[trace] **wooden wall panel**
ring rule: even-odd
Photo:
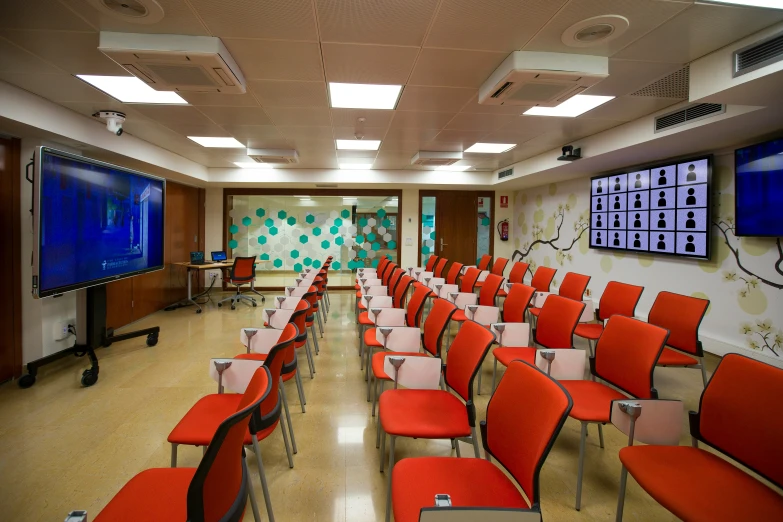
[[[116,329],[133,321],[133,311],[132,307],[133,293],[133,277],[112,282],[106,285],[107,298],[106,323],[107,327]]]
[[[0,261],[13,286],[12,293],[3,295],[0,299],[0,382],[20,376],[22,367],[21,291],[23,287],[30,292],[30,281],[21,281],[21,186],[20,140],[0,138]]]

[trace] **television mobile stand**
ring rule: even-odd
[[[28,372],[19,379],[18,384],[20,388],[28,388],[35,384],[38,368],[70,355],[81,357],[88,356],[92,366],[82,373],[81,384],[85,387],[90,387],[98,381],[99,365],[95,350],[100,347],[109,347],[113,343],[147,335],[146,345],[151,347],[157,344],[160,330],[158,326],[115,335],[113,329],[106,329],[106,289],[105,284],[86,288],[86,307],[80,303],[77,307],[77,322],[81,328],[86,328],[86,342],[80,343],[78,339],[72,347],[31,362],[26,365]]]

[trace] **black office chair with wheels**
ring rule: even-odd
[[[255,279],[255,265],[256,255],[249,257],[236,257],[229,276],[228,283],[236,287],[236,293],[233,295],[222,300],[218,303],[218,307],[221,307],[223,302],[227,301],[231,301],[231,309],[234,310],[238,302],[245,300],[249,302],[253,307],[257,307],[256,299],[242,293],[240,288],[244,285],[252,285]]]

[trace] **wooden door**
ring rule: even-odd
[[[436,195],[435,238],[435,254],[450,261],[470,265],[475,264],[476,254],[477,229],[476,222],[478,193],[474,191],[438,191]]]
[[[18,139],[0,138],[0,266],[4,266],[7,276],[7,280],[12,287],[12,291],[0,298],[0,382],[20,376],[22,363],[21,320],[21,293],[23,284],[30,292],[30,282],[21,282],[21,213],[20,208],[21,186],[20,143]]]

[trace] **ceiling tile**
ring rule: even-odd
[[[419,51],[418,47],[405,47],[328,43],[323,43],[322,48],[326,76],[328,82],[383,84],[401,85],[406,83],[410,74]]]
[[[404,89],[400,100],[397,107],[398,110],[428,111],[439,112],[458,112],[470,99],[476,93],[476,89],[458,88],[424,87],[407,85]]]
[[[387,132],[387,127],[365,127],[362,129],[363,139],[366,140],[383,140]],[[334,139],[344,139],[351,140],[355,139],[356,127],[333,127],[333,133]]]
[[[266,107],[328,107],[325,82],[278,81],[276,80],[250,81],[249,86],[262,105]]]
[[[669,74],[683,67],[682,64],[659,62],[649,62],[622,60],[612,58],[609,62],[609,77],[587,90],[584,94],[598,95],[623,96],[632,93]]]
[[[98,51],[98,33],[59,32],[55,34],[39,31],[29,31],[7,30],[0,32],[0,36],[4,37],[41,58],[71,74],[107,75],[128,76],[129,74],[125,69]]]
[[[476,94],[460,112],[466,113],[503,114],[517,115],[521,114],[529,108],[529,106],[503,105],[494,105],[478,104],[478,95]]]
[[[446,127],[446,129],[462,130],[491,131],[507,125],[515,120],[519,117],[515,115],[481,114],[459,113]]]
[[[313,6],[311,0],[265,0],[261,1],[247,0],[188,0],[207,26],[212,35],[221,37],[242,38],[263,38],[287,40],[303,40],[318,41],[317,32]]]
[[[453,139],[449,140],[443,140],[435,139],[420,145],[415,150],[438,151],[446,151],[461,152],[475,142],[473,141],[465,144],[460,140],[454,141]]]
[[[783,19],[783,10],[759,9],[722,6],[711,4],[694,4],[667,23],[654,30],[616,54],[616,58],[676,63],[686,63],[754,33]]]
[[[62,74],[61,70],[28,52],[0,38],[0,72],[16,73],[21,74]]]
[[[220,137],[232,137],[231,134],[218,125],[214,124],[204,124],[198,125],[175,123],[168,123],[164,126],[183,136],[197,136]]]
[[[317,43],[281,41],[230,39],[222,39],[231,54],[238,63],[247,80],[286,80],[309,81],[323,81],[324,77],[322,69],[320,48]]]
[[[244,142],[251,140],[270,140],[274,139],[278,140],[285,139],[279,130],[274,125],[222,125],[223,129],[238,140]]]
[[[212,93],[194,93],[180,92],[179,95],[189,103],[195,106],[232,106],[255,107],[260,105],[252,93],[240,94]]]
[[[146,120],[147,118],[137,111],[133,110],[132,105],[124,104],[116,100],[110,99],[109,101],[91,102],[62,102],[59,104],[81,114],[87,116],[91,116],[97,112],[103,110],[112,110],[126,113],[126,121],[138,118]]]
[[[443,49],[434,49],[426,48],[421,51],[409,81],[409,85],[428,85],[452,87],[465,87],[478,88],[502,62],[507,57],[508,53]]]
[[[621,121],[631,121],[637,119],[681,102],[682,100],[673,99],[635,96],[627,96],[623,97],[619,97],[582,115],[579,119],[601,119]]]
[[[212,121],[220,125],[267,125],[272,123],[267,115],[262,108],[258,107],[200,107],[199,110]]]
[[[380,152],[392,152],[400,154],[405,154],[409,157],[416,153],[419,150],[426,150],[421,148],[423,141],[407,141],[388,139],[386,139],[381,143]]]
[[[337,108],[331,110],[333,126],[338,127],[357,127],[359,118],[364,118],[363,126],[367,127],[372,127],[387,128],[395,111],[390,110],[368,109],[351,109]]]
[[[275,138],[273,137],[249,137],[244,142],[248,148],[284,149],[296,149],[296,146],[293,141],[280,137]]]
[[[581,2],[571,1],[525,46],[523,50],[611,56],[618,51],[662,24],[691,4],[683,2],[673,2],[654,0],[593,0]],[[621,15],[630,21],[626,32],[613,40],[588,47],[573,47],[565,45],[561,39],[563,33],[574,24],[583,20],[603,14]]]
[[[521,47],[540,30],[567,0],[530,0],[526,1],[512,0],[444,0],[441,4],[425,45],[432,47],[500,51],[508,53]]]
[[[276,126],[331,126],[331,122],[329,110],[325,108],[312,108],[270,107],[265,110]]]
[[[393,150],[395,145],[401,146],[403,150],[407,150],[411,147],[418,148],[419,144],[434,139],[440,130],[438,129],[397,128],[392,124],[383,139],[383,144],[388,144]]]
[[[146,116],[164,125],[172,124],[193,125],[209,125],[213,123],[197,109],[191,106],[157,105],[133,105],[137,110]]]
[[[186,0],[155,0],[163,9],[165,14],[164,18],[155,24],[140,24],[103,14],[84,0],[60,0],[96,28],[105,31],[110,31],[134,33],[172,34],[193,35],[210,35],[197,16],[188,6]]]
[[[316,0],[321,39],[324,42],[346,42],[397,45],[421,45],[433,14],[439,0]]]
[[[78,102],[97,102],[114,100],[105,94],[79,79],[64,73],[60,74],[20,74],[5,72],[0,72],[0,79],[45,98],[57,102],[73,101]]]
[[[326,126],[279,126],[277,128],[280,133],[287,138],[292,139],[304,139],[329,140],[333,139],[333,131],[332,127]]]
[[[466,148],[481,140],[481,138],[488,133],[485,131],[457,130],[443,130],[436,136],[435,141],[447,143],[462,143],[465,149]]]
[[[0,29],[8,28],[13,29],[61,30],[72,31],[95,31],[95,29],[56,0],[33,0],[7,1],[0,2]]]
[[[411,111],[405,111],[399,110],[396,111],[390,127],[396,129],[412,128],[427,129],[441,129],[454,118],[455,114],[451,113]]]

